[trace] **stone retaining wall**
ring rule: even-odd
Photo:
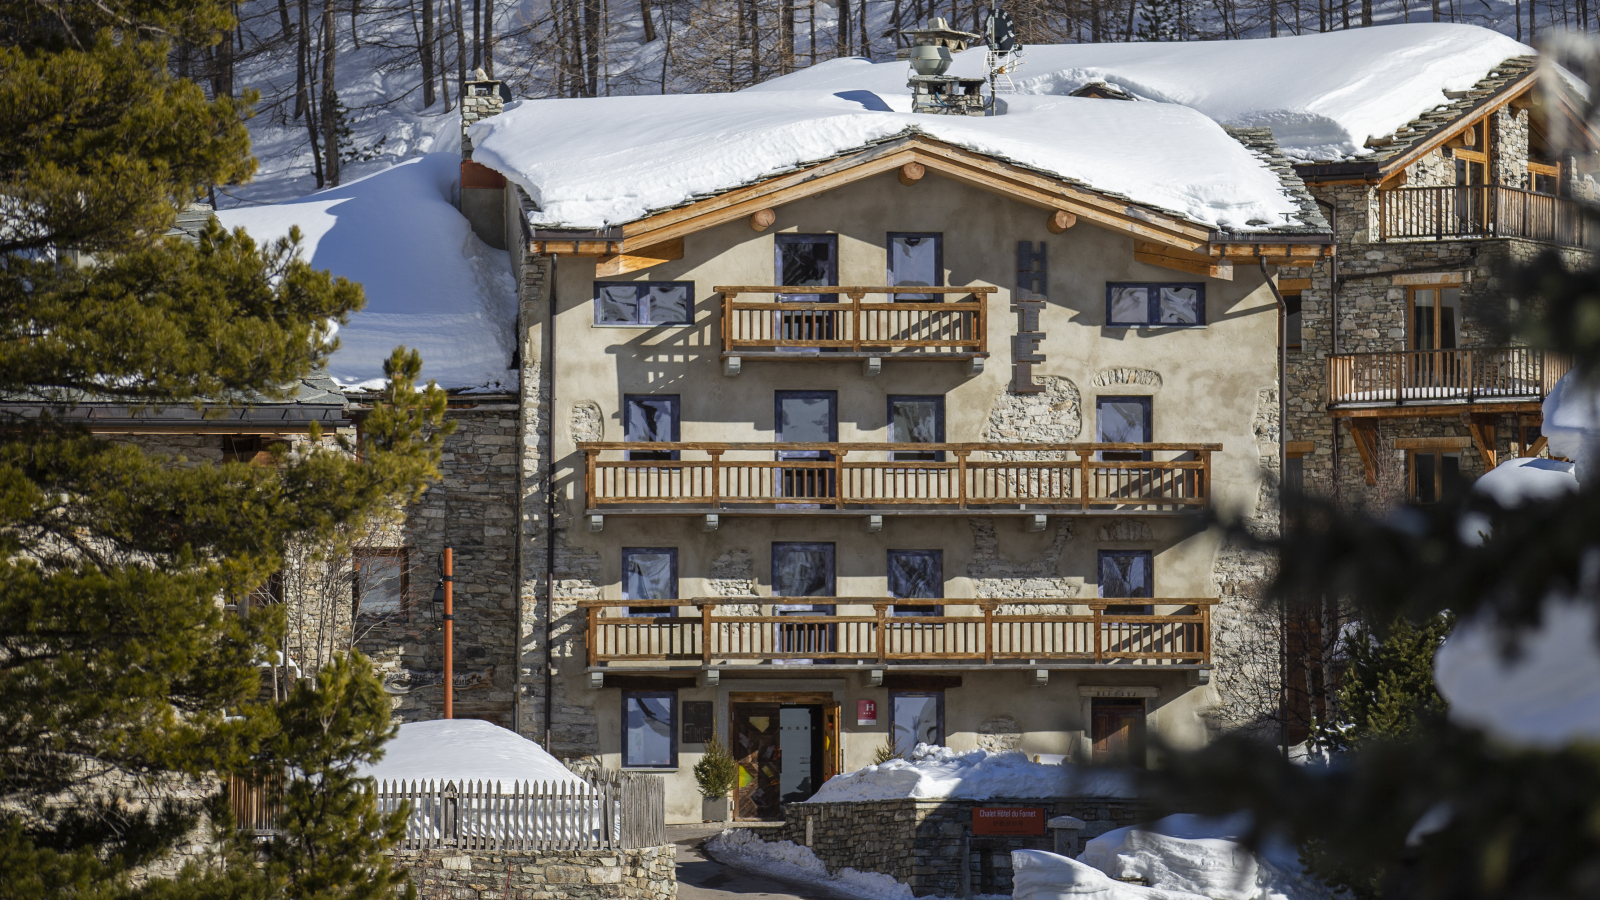
[[[676,847],[672,844],[633,850],[597,850],[552,852],[427,850],[396,852],[396,862],[410,872],[420,900],[624,900],[675,900],[677,893],[675,873]]]
[[[1008,837],[970,836],[973,807],[1043,807],[1047,817],[1072,815],[1088,823],[1071,852],[1081,852],[1084,841],[1116,828],[1151,819],[1149,805],[1133,800],[1079,798],[1054,800],[919,800],[905,799],[832,803],[800,803],[786,805],[784,828],[754,830],[767,841],[787,840],[810,848],[833,873],[846,867],[887,874],[910,886],[916,896],[939,895],[960,896],[963,888],[962,857],[963,839],[967,839],[967,876],[974,893],[1009,893],[1011,889],[1010,851],[1018,849],[1054,849],[1052,833],[1039,837]]]

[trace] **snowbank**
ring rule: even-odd
[[[595,229],[622,223],[906,133],[915,132],[982,153],[1001,157],[1209,225],[1241,231],[1298,220],[1299,210],[1284,193],[1277,175],[1206,116],[1182,105],[1112,102],[1053,96],[1012,96],[1007,115],[989,118],[912,115],[867,92],[825,88],[721,94],[538,100],[510,103],[504,113],[470,126],[475,160],[496,169],[525,189],[538,207],[538,225]],[[904,94],[906,64],[880,64],[895,73]]]
[[[992,753],[979,749],[960,754],[946,748],[918,744],[908,760],[894,760],[836,776],[828,781],[808,802],[842,802],[893,799],[963,799],[1085,797],[1129,798],[1136,795],[1131,771],[1035,763],[1019,752]]]
[[[1117,879],[1138,878],[1153,887],[1201,895],[1216,900],[1325,900],[1329,893],[1302,870],[1295,847],[1280,839],[1268,838],[1257,852],[1252,852],[1241,843],[1249,831],[1250,819],[1247,813],[1222,818],[1178,814],[1150,823],[1113,830],[1087,842],[1079,861]]]
[[[1189,107],[1226,126],[1269,126],[1286,155],[1308,160],[1336,160],[1372,154],[1363,146],[1369,137],[1386,136],[1425,111],[1449,101],[1443,91],[1468,89],[1506,59],[1535,53],[1533,48],[1485,28],[1463,24],[1418,23],[1256,40],[1155,43],[1070,44],[1026,47],[1016,87],[1023,94],[1065,95],[1095,80],[1115,84],[1141,98]],[[751,88],[746,92],[811,90],[821,92],[860,90],[884,95],[907,94],[904,62],[831,61]],[[983,73],[982,48],[958,54],[950,73],[969,76]],[[1111,106],[1138,105],[1110,101]]]
[[[1582,481],[1595,462],[1595,454],[1600,448],[1600,392],[1579,380],[1577,371],[1572,371],[1560,379],[1542,404],[1543,423],[1540,432],[1547,437],[1550,454],[1571,459],[1576,463],[1575,476]]]
[[[454,719],[401,724],[396,737],[385,746],[384,758],[374,765],[363,767],[360,775],[381,780],[433,780],[437,782],[470,780],[499,781],[509,790],[513,781],[582,784],[582,780],[537,744],[507,729],[480,720]]]
[[[1012,900],[1210,900],[1200,895],[1188,892],[1118,882],[1099,870],[1067,857],[1045,851],[1019,850],[1011,852],[1013,888]]]
[[[1551,499],[1576,491],[1578,486],[1574,464],[1545,458],[1524,457],[1509,459],[1481,477],[1473,485],[1474,490],[1489,495],[1502,506],[1514,507],[1528,501]]]
[[[221,210],[216,214],[225,228],[244,228],[259,242],[278,239],[298,224],[303,235],[302,254],[311,264],[364,285],[368,305],[337,333],[341,346],[329,363],[329,373],[342,388],[378,389],[384,385],[382,365],[398,344],[421,351],[424,376],[447,388],[513,388],[518,375],[508,368],[513,348],[516,302],[508,252],[492,249],[478,239],[452,202],[461,162],[457,154],[437,153],[412,159],[370,176],[289,202]]]
[[[706,848],[718,861],[780,877],[835,889],[845,895],[866,900],[911,900],[913,894],[911,888],[886,874],[860,871],[846,867],[836,874],[829,874],[825,865],[810,849],[788,841],[768,843],[748,829],[731,829],[722,832],[706,843]]]

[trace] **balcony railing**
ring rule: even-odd
[[[882,665],[898,662],[991,663],[1013,661],[1162,665],[1210,663],[1210,608],[1217,600],[1202,598],[991,600],[920,600],[838,597],[724,597],[681,600],[586,601],[588,664],[591,668],[614,663],[695,662],[702,666],[779,664],[796,659],[831,665]],[[872,614],[735,614],[722,608],[787,601],[843,607],[872,607]],[[1088,608],[1088,614],[999,613],[999,606],[1066,605]],[[1193,613],[1161,615],[1131,614],[1111,608],[1148,605],[1193,607]],[[977,614],[905,614],[910,610],[932,606],[979,607]],[[619,615],[624,609],[653,608],[668,614],[659,616]],[[698,616],[678,616],[677,609],[698,608]]]
[[[1418,239],[1513,237],[1573,246],[1590,246],[1591,238],[1588,221],[1579,205],[1565,198],[1501,185],[1410,187],[1379,191],[1379,241]]]
[[[792,359],[828,358],[808,354],[833,354],[967,358],[987,354],[987,295],[998,290],[991,286],[939,287],[842,286],[821,288],[814,286],[720,286],[713,288],[723,295],[722,354],[781,353]],[[782,295],[816,297],[818,301],[792,302],[782,300]],[[882,296],[881,302],[865,302],[868,296]]]
[[[1521,347],[1339,354],[1328,359],[1329,405],[1388,403],[1393,405],[1542,400],[1571,366],[1570,358],[1563,354]]]
[[[584,443],[586,508],[595,512],[622,511],[771,510],[789,512],[889,509],[910,510],[1036,509],[1075,513],[1103,509],[1179,510],[1206,506],[1210,497],[1211,454],[1222,449],[1221,444],[755,443]],[[626,458],[647,453],[657,459]]]

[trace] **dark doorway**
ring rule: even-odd
[[[767,695],[775,698],[765,702],[731,702],[731,743],[739,768],[734,796],[735,818],[745,820],[773,820],[782,818],[782,804],[808,800],[837,770],[838,704],[812,695],[798,695],[794,701],[784,701],[781,695]]]
[[[1093,762],[1097,764],[1144,766],[1145,748],[1145,705],[1143,700],[1110,699],[1094,698],[1092,702],[1092,721],[1091,725]]]

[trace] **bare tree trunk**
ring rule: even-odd
[[[837,7],[838,17],[835,56],[842,57],[850,55],[852,40],[851,29],[852,21],[850,0],[838,0]]]
[[[472,68],[475,70],[482,67],[482,29],[481,0],[473,0],[472,6],[473,20],[473,39]]]
[[[325,0],[323,22],[322,120],[324,151],[324,172],[329,186],[339,186],[338,108],[335,74],[336,46],[337,42],[335,28],[335,0]]]
[[[449,32],[446,27],[446,14],[452,10],[449,0],[442,0],[440,8],[438,34],[438,62],[440,93],[444,106],[444,110],[447,114],[452,108],[452,103],[448,79],[448,38]]]
[[[1090,27],[1091,41],[1095,43],[1101,42],[1102,38],[1102,17],[1101,0],[1090,0]]]
[[[308,92],[307,87],[310,46],[309,17],[309,0],[299,0],[298,10],[299,16],[296,65],[297,69],[296,94],[293,112],[295,120],[307,114],[307,104]],[[321,187],[320,167],[317,186]]]
[[[494,70],[495,27],[494,10],[495,0],[484,0],[485,4],[484,25],[484,56],[483,67],[490,78],[494,78]]]
[[[431,107],[435,101],[434,78],[434,35],[433,0],[420,0],[422,27],[419,45],[423,77],[423,97],[424,107]]]
[[[795,0],[781,0],[780,9],[780,23],[781,71],[786,74],[795,70],[796,45],[795,22]],[[897,17],[899,0],[897,0]]]
[[[571,66],[569,76],[571,80],[571,96],[575,97],[584,96],[584,88],[587,83],[585,75],[586,65],[586,55],[584,51],[584,36],[579,18],[579,5],[582,0],[564,0],[569,17],[568,30],[570,37]]]
[[[752,83],[759,82],[761,78],[761,42],[759,26],[759,11],[758,0],[748,0],[750,36],[751,68]]]
[[[649,43],[656,40],[656,29],[651,15],[650,0],[640,0],[640,9],[643,26],[644,43]]]
[[[359,49],[360,47],[357,21],[360,9],[360,0],[351,0],[350,21],[351,34],[354,48]]]
[[[1361,0],[1361,27],[1369,27],[1373,26],[1373,0]]]
[[[871,58],[870,37],[867,18],[867,6],[868,0],[858,0],[859,16],[859,50],[861,56]]]
[[[599,81],[599,64],[600,60],[599,45],[601,27],[600,20],[600,0],[583,0],[583,38],[586,46],[584,56],[587,96],[593,97],[598,95]]]
[[[1277,0],[1270,0],[1269,7],[1269,36],[1274,37],[1278,37],[1278,4]]]
[[[809,65],[815,65],[817,60],[816,45],[816,33],[815,4],[816,0],[810,0],[808,7],[809,12],[808,17],[809,39],[808,49],[809,51]]]
[[[1138,5],[1137,0],[1130,0],[1128,8],[1125,31],[1123,37],[1123,42],[1131,42],[1133,37],[1135,12]]]
[[[453,12],[456,28],[457,73],[458,77],[457,88],[457,97],[458,107],[464,95],[464,86],[467,74],[467,59],[464,9],[462,0],[455,0]]]
[[[293,25],[290,18],[287,0],[278,0],[278,8],[281,30],[280,36],[285,39],[291,37],[293,33]]]

